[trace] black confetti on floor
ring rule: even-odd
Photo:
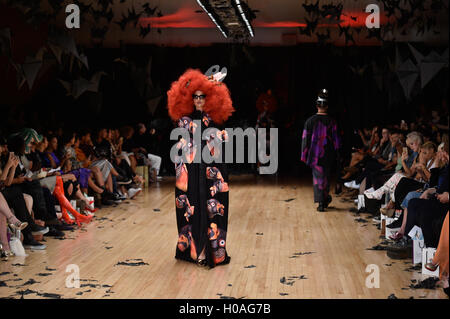
[[[290,294],[286,293],[280,293],[279,292],[280,296],[286,296]]]
[[[39,276],[49,276],[53,274],[51,273],[39,273],[35,275]]]
[[[417,284],[416,285],[412,284],[411,283],[410,288],[415,289],[436,289],[436,285],[440,278],[430,277],[426,279],[422,281],[421,281]]]
[[[87,293],[92,291],[93,290],[89,289],[85,291],[83,292],[86,293]]]
[[[108,246],[104,248],[108,250],[114,248],[112,246]]]
[[[422,268],[420,264],[417,265],[413,266],[412,266],[408,268],[405,268],[404,271],[408,272],[421,271]]]
[[[8,287],[8,286],[5,281],[0,281],[0,287]]]
[[[248,269],[250,268],[254,268],[257,266],[253,265],[248,265],[250,266],[247,266],[243,267]]]
[[[12,266],[19,266],[24,267],[28,265],[23,264],[15,263],[17,264],[12,264]]]
[[[26,295],[37,293],[36,294],[39,292],[33,290],[27,289],[25,290],[17,291],[16,294],[18,295],[22,295],[22,298],[25,294]]]
[[[231,285],[233,284],[228,284],[229,287],[233,286]]]
[[[263,235],[263,233],[256,233],[256,235]]]
[[[358,218],[354,220],[361,223],[365,223],[369,222],[365,219],[361,218]]]
[[[128,266],[140,266],[149,265],[149,264],[142,261],[142,259],[129,259],[131,260],[127,260],[124,262],[118,262],[115,266],[121,265]],[[138,262],[131,262],[129,261],[134,260]]]
[[[84,292],[80,292],[76,293],[76,295],[82,295],[83,293]]]
[[[378,245],[374,246],[370,248],[366,248],[366,250],[385,250],[388,248],[385,246]]]
[[[30,279],[21,285],[15,287],[22,287],[28,285],[32,285],[37,283],[41,283],[36,281],[32,278]]]
[[[285,202],[289,202],[294,200],[297,198],[292,198],[284,200]]]
[[[10,272],[2,272],[1,274],[0,272],[0,276],[2,276],[12,273]]]
[[[293,286],[292,285],[297,281],[294,279],[307,279],[304,274],[300,276],[291,276],[286,279],[286,277],[284,277],[280,278],[280,283],[287,285]]]
[[[55,271],[58,269],[49,268],[48,265],[45,269],[45,270],[50,271]]]
[[[157,208],[155,209],[152,210],[156,212],[162,211],[160,209]]]
[[[83,287],[98,288],[102,287],[101,286],[100,284],[82,284],[81,283],[80,288]]]
[[[224,296],[222,295],[221,294],[220,299],[237,299],[234,297],[228,296]]]
[[[399,299],[394,295],[396,294],[393,294],[389,295],[387,299]]]
[[[33,294],[37,294],[39,296],[47,298],[57,299],[61,299],[62,296],[59,294],[53,293],[49,293],[43,292],[45,293],[40,293],[40,292],[28,289],[27,289],[23,291],[17,291],[16,294],[21,296],[22,300],[25,295]]]
[[[38,293],[39,296],[55,299],[61,299],[62,296],[60,294],[52,293]]]
[[[307,255],[315,253],[316,252],[307,251],[309,252],[299,252],[295,253],[291,256],[288,258],[298,258],[300,256]]]

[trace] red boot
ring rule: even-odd
[[[79,213],[75,210],[67,199],[64,195],[62,184],[62,180],[60,176],[57,176],[57,181],[55,189],[53,194],[58,200],[60,204],[63,218],[66,223],[72,224],[73,220],[69,217],[66,210],[69,210],[74,217],[76,222],[79,227],[81,223],[88,223],[92,220],[92,216],[85,216]]]

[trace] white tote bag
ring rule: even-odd
[[[9,242],[9,245],[11,250],[15,255],[16,256],[23,257],[28,256],[25,252],[25,250],[20,240],[21,235],[21,231],[20,230],[16,230]]]

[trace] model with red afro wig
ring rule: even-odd
[[[234,110],[229,90],[225,84],[221,82],[210,80],[200,71],[195,69],[188,69],[177,81],[173,82],[170,89],[167,93],[168,97],[168,109],[169,115],[174,121],[178,121],[181,117],[189,115],[194,112],[193,94],[197,91],[202,91],[206,96],[204,110],[210,117],[212,121],[218,124],[223,124],[230,116]]]

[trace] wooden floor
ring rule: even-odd
[[[62,240],[46,237],[47,251],[27,251],[30,256],[12,258],[6,262],[0,262],[0,298],[20,298],[25,290],[23,298],[43,298],[59,296],[63,298],[253,298],[377,298],[386,299],[391,293],[400,298],[446,298],[442,290],[409,289],[412,280],[422,279],[419,271],[404,271],[413,264],[388,258],[385,251],[365,250],[380,242],[378,229],[370,222],[365,224],[355,221],[356,217],[347,210],[351,205],[334,198],[331,209],[325,213],[317,213],[312,198],[312,189],[309,178],[302,182],[294,180],[278,180],[274,177],[232,176],[230,186],[230,206],[227,247],[231,260],[231,264],[208,270],[192,264],[174,259],[177,237],[174,195],[174,179],[170,177],[152,186],[143,194],[114,208],[103,209],[97,212],[96,220],[81,229],[66,233],[67,239]],[[378,265],[380,272],[380,288],[366,288],[366,267],[370,264]],[[79,266],[81,288],[66,288],[67,266],[72,264]],[[135,267],[119,263],[138,263]]]

